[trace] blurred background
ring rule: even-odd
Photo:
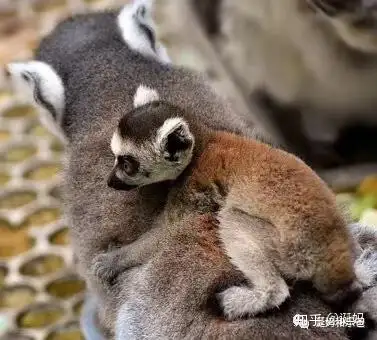
[[[85,292],[85,284],[74,272],[72,255],[69,246],[68,228],[62,216],[59,191],[59,172],[61,168],[62,145],[42,127],[33,108],[15,98],[8,89],[4,79],[0,78],[0,338],[10,340],[74,340],[83,339],[79,329],[78,320]],[[216,23],[198,17],[189,0],[156,0],[156,16],[159,38],[167,47],[174,63],[186,66],[205,73],[217,91],[228,98],[241,115],[249,116],[249,109],[239,84],[234,81],[237,77],[232,74],[231,60],[226,57],[226,40],[211,39],[209,34]],[[58,21],[74,13],[117,7],[128,2],[116,0],[0,0],[0,67],[11,61],[31,58],[40,38],[51,30]],[[358,186],[351,186],[338,193],[339,202],[351,208],[352,219],[377,225],[377,180],[374,176],[363,179]],[[202,14],[212,9],[201,8]],[[200,8],[200,1],[192,1]],[[208,30],[202,29],[203,22]]]

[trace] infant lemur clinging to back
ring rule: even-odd
[[[171,226],[188,214],[213,213],[219,219],[219,232],[226,251],[232,262],[250,280],[252,287],[230,287],[218,295],[224,314],[230,319],[249,314],[255,314],[280,305],[290,295],[286,280],[310,280],[327,302],[342,303],[347,299],[356,298],[361,291],[354,272],[350,238],[342,215],[337,208],[334,195],[309,167],[292,155],[256,141],[202,126],[199,119],[189,112],[159,99],[158,93],[154,90],[140,86],[135,96],[135,109],[122,117],[112,139],[111,148],[116,158],[114,168],[108,180],[109,186],[121,190],[128,190],[158,182],[174,181],[164,211],[158,219],[157,226],[134,243],[103,255],[95,260],[95,272],[106,280],[130,267],[144,263],[158,248],[164,233],[172,233]],[[265,228],[253,228],[255,217],[265,222]]]

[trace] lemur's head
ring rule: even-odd
[[[32,60],[15,61],[6,65],[4,74],[8,80],[7,84],[17,97],[24,102],[34,105],[39,111],[40,119],[44,126],[65,144],[70,144],[76,135],[80,140],[83,136],[80,128],[83,124],[87,127],[89,121],[93,122],[104,114],[97,103],[108,101],[107,96],[110,92],[98,90],[98,83],[102,83],[106,79],[111,79],[112,84],[109,88],[115,87],[117,83],[122,91],[118,93],[123,97],[128,90],[123,86],[123,82],[128,73],[130,68],[137,68],[138,75],[133,80],[141,79],[155,67],[141,61],[146,58],[161,64],[170,64],[170,59],[165,48],[158,39],[153,18],[154,0],[134,0],[129,2],[120,9],[93,13],[88,13],[67,18],[60,22],[40,43]],[[100,66],[103,71],[95,74],[88,73],[88,69],[96,69]],[[77,84],[81,83],[84,79],[88,80],[77,94]],[[79,119],[86,114],[90,115],[91,119]],[[111,58],[111,63],[104,63],[105,58]],[[70,100],[72,93],[75,93],[74,100]],[[90,100],[95,96],[98,102]],[[0,73],[4,73],[1,66]],[[94,103],[91,107],[88,103]]]
[[[127,190],[159,182],[176,179],[191,162],[194,145],[194,137],[185,119],[183,110],[166,102],[160,100],[157,92],[141,85],[137,90],[134,99],[134,109],[122,117],[114,134],[111,141],[111,149],[115,157],[115,164],[108,179],[108,186],[118,190]]]
[[[305,0],[317,11],[325,16],[334,28],[338,36],[349,46],[360,51],[370,53],[377,53],[377,0]]]

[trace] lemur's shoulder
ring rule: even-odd
[[[209,177],[218,177],[220,173],[224,176],[229,176],[236,173],[242,175],[245,171],[250,172],[271,171],[272,172],[286,171],[286,168],[292,168],[301,169],[302,172],[312,176],[312,170],[302,161],[295,156],[282,150],[257,140],[222,131],[217,131],[212,133],[206,146],[196,161],[195,168],[203,172]]]
[[[231,188],[238,191],[241,196],[242,192],[251,190],[261,199],[275,199],[292,201],[292,193],[294,193],[298,201],[294,200],[297,204],[304,206],[299,201],[311,202],[315,205],[321,201],[325,201],[329,204],[335,206],[335,196],[329,188],[309,166],[295,156],[284,151],[258,141],[225,132],[214,132],[203,151],[193,165],[191,180],[197,187],[203,188],[215,185],[222,188],[225,193]]]

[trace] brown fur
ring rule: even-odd
[[[224,205],[231,205],[251,216],[260,218],[271,223],[279,231],[273,243],[280,250],[281,260],[280,269],[292,278],[314,279],[315,286],[323,293],[333,293],[344,285],[352,282],[355,278],[349,237],[343,217],[336,205],[335,196],[320,178],[304,163],[292,155],[264,144],[227,133],[217,132],[208,144],[195,165],[190,181],[193,191],[197,186],[221,184],[227,193]],[[307,276],[301,277],[306,270]]]

